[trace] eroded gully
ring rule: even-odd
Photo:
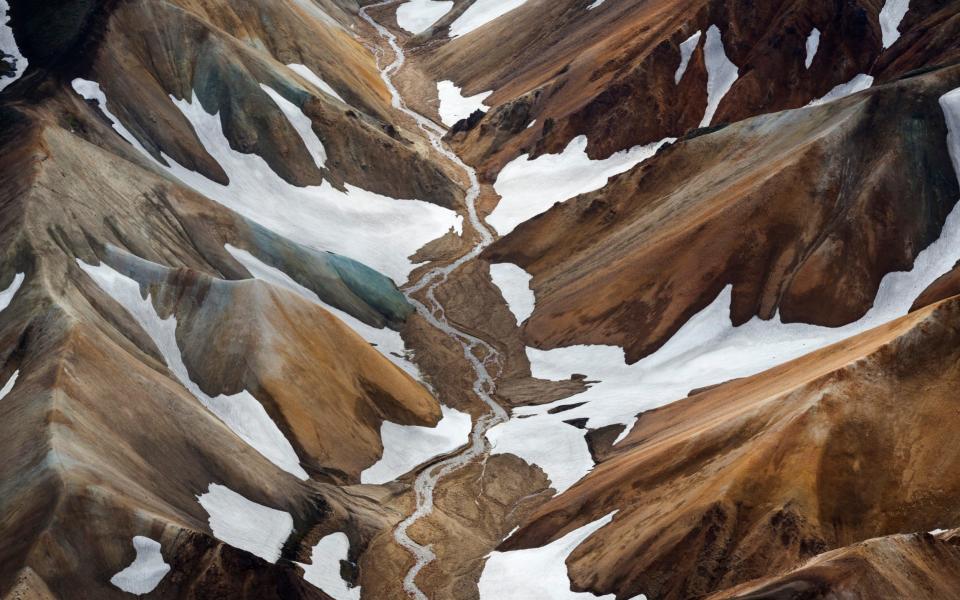
[[[396,3],[398,0],[388,0],[361,8],[360,15],[387,42],[394,54],[394,60],[388,65],[379,65],[381,76],[391,94],[393,106],[414,120],[427,136],[434,148],[466,174],[469,184],[465,198],[469,226],[479,235],[480,241],[468,252],[450,264],[430,270],[406,289],[407,297],[417,310],[431,325],[459,343],[475,374],[473,392],[489,407],[489,412],[474,421],[469,443],[456,453],[421,471],[415,480],[416,510],[400,523],[394,531],[395,540],[415,557],[415,564],[405,575],[403,585],[408,595],[419,600],[427,600],[427,595],[416,585],[416,577],[424,567],[436,559],[431,547],[417,543],[409,537],[408,530],[414,523],[432,513],[435,487],[444,477],[489,452],[489,444],[485,435],[492,427],[508,420],[509,414],[492,397],[495,386],[488,367],[499,364],[499,353],[484,341],[454,327],[447,319],[443,308],[435,297],[435,291],[454,270],[477,257],[495,239],[490,228],[479,216],[476,205],[480,192],[476,172],[445,146],[442,140],[445,130],[431,120],[407,107],[392,79],[394,74],[404,65],[405,55],[394,34],[371,17],[367,10]],[[412,296],[424,291],[426,305]]]

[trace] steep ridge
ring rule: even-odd
[[[952,439],[956,380],[958,188],[956,2],[795,2],[575,0],[265,0],[66,1],[42,8],[11,0],[12,43],[1,27],[1,64],[0,147],[0,456],[0,596],[7,598],[300,598],[565,599],[949,597],[957,579],[955,535],[935,529],[957,525]]]
[[[957,384],[954,352],[959,303],[953,298],[761,374],[732,382],[642,415],[632,431],[595,470],[568,491],[546,503],[502,548],[506,550],[539,546],[617,509],[613,520],[576,549],[567,561],[574,589],[629,597],[642,592],[650,598],[689,598],[788,569],[821,552],[880,535],[933,529],[956,521],[953,484],[944,476],[955,456],[945,448],[956,408],[951,390]]]
[[[413,310],[392,280],[353,259],[289,239],[226,206],[231,153],[214,147],[167,89],[207,98],[223,118],[222,133],[234,151],[278,166],[260,171],[261,181],[320,183],[345,197],[387,203],[343,182],[361,165],[371,187],[427,196],[440,204],[457,205],[456,186],[421,154],[421,142],[404,139],[379,95],[374,59],[336,20],[322,20],[314,5],[191,3],[132,3],[93,5],[76,1],[64,15],[64,36],[92,34],[83,45],[65,38],[63,55],[41,56],[29,28],[17,36],[32,67],[6,90],[2,109],[3,283],[7,283],[2,318],[5,432],[2,537],[5,541],[0,594],[103,598],[128,595],[110,579],[134,560],[131,540],[136,534],[156,541],[174,576],[161,579],[155,597],[325,598],[292,561],[308,556],[316,527],[349,527],[359,539],[400,519],[351,488],[332,486],[359,482],[359,473],[381,457],[381,423],[429,426],[441,419],[439,405],[426,389],[323,308],[337,309],[367,328],[403,328]],[[328,99],[317,78],[306,78],[263,50],[230,36],[288,39],[271,25],[287,24],[300,40],[293,49],[270,48],[293,65],[317,56],[345,67],[343,77],[375,76],[367,85],[352,80],[342,88],[361,109]],[[315,294],[322,307],[263,283],[227,281],[252,277],[231,251],[241,250],[286,273]],[[266,79],[304,105],[319,104],[333,117],[311,119],[259,86]],[[303,128],[300,116],[338,129],[345,143],[311,144],[312,127]],[[371,157],[382,150],[384,162],[372,166]],[[353,247],[377,257],[353,238]]]
[[[944,221],[960,195],[947,144],[947,127],[939,99],[960,83],[956,66],[882,86],[824,105],[746,119],[709,135],[682,140],[612,181],[605,188],[559,205],[517,227],[484,254],[489,260],[516,263],[532,274],[538,307],[523,329],[531,345],[547,348],[582,343],[623,345],[632,363],[662,345],[693,315],[711,303],[725,285],[734,284],[730,317],[736,326],[755,317],[836,326],[856,321],[870,308],[884,274],[909,268],[917,254],[937,238]],[[871,147],[869,154],[849,149]]]
[[[490,181],[509,159],[523,153],[557,153],[578,135],[586,135],[590,141],[587,151],[591,158],[605,158],[614,152],[684,133],[699,126],[734,122],[753,115],[798,107],[865,73],[884,83],[916,68],[957,61],[956,49],[944,41],[956,35],[956,4],[912,3],[898,29],[903,36],[886,50],[879,16],[884,2],[768,2],[759,8],[755,3],[721,0],[697,2],[680,7],[674,2],[606,2],[592,10],[584,0],[554,2],[531,0],[482,28],[448,41],[442,21],[423,42],[422,67],[437,80],[452,79],[469,95],[493,89],[494,94],[484,101],[492,109],[468,133],[456,138],[458,148]],[[720,84],[719,66],[726,60],[736,68],[735,79],[719,100],[713,118],[704,122],[711,76]],[[693,40],[694,47],[683,64],[681,44]],[[810,56],[806,42],[816,29],[818,43]],[[711,26],[722,46],[708,40]]]

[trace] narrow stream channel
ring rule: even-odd
[[[470,183],[465,198],[469,224],[480,236],[480,240],[469,252],[450,264],[430,270],[406,289],[409,301],[430,324],[459,343],[475,374],[473,391],[491,410],[474,422],[469,443],[454,454],[422,471],[415,480],[416,510],[399,524],[394,533],[395,540],[414,556],[416,562],[405,576],[403,585],[409,596],[418,600],[427,600],[427,595],[416,585],[416,577],[426,565],[437,559],[430,545],[422,545],[411,539],[407,532],[411,525],[432,513],[435,487],[444,477],[489,452],[489,444],[485,434],[493,427],[509,419],[509,413],[491,398],[495,388],[494,380],[487,366],[499,364],[499,353],[486,342],[454,327],[446,318],[443,308],[435,297],[435,291],[453,271],[475,258],[495,240],[489,227],[479,216],[476,206],[480,188],[475,170],[464,163],[455,153],[445,146],[442,140],[445,130],[431,120],[407,107],[391,78],[404,65],[405,55],[394,34],[377,22],[368,14],[367,10],[395,3],[400,0],[387,0],[361,8],[360,14],[391,47],[395,58],[388,66],[379,65],[381,76],[391,94],[393,106],[412,118],[425,133],[435,149],[464,171]],[[410,296],[425,289],[428,306]],[[485,359],[477,357],[478,351]]]

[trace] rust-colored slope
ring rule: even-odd
[[[960,584],[960,549],[955,532],[933,536],[927,533],[905,534],[877,538],[820,555],[796,569],[785,574],[746,584],[709,596],[710,600],[825,600],[829,599],[872,600],[883,598],[909,598],[913,600],[940,600],[954,597]]]
[[[669,136],[678,137],[699,125],[707,103],[703,37],[698,45],[679,84],[673,80],[680,61],[679,44],[699,30],[705,33],[712,24],[720,27],[727,56],[739,69],[739,77],[720,104],[712,123],[734,122],[750,116],[801,106],[860,73],[872,73],[881,83],[927,65],[954,63],[958,57],[953,41],[958,33],[957,3],[914,2],[900,28],[904,39],[883,50],[878,14],[884,3],[867,0],[842,3],[816,0],[800,3],[784,1],[758,3],[739,0],[706,0],[681,4],[671,0],[608,2],[592,11],[581,0],[531,0],[505,17],[436,48],[446,34],[444,30],[421,42],[426,51],[419,62],[436,79],[454,79],[468,95],[492,89],[496,92],[487,101],[493,108],[474,130],[456,137],[458,147],[491,180],[507,161],[522,153],[560,152],[573,137],[583,134],[589,137],[588,152],[593,158]],[[821,32],[819,49],[809,69],[804,66],[806,37],[815,26]],[[535,117],[538,124],[527,131],[524,127]]]
[[[688,598],[786,570],[821,552],[877,536],[930,529],[960,520],[955,498],[960,489],[954,474],[960,459],[952,443],[957,417],[960,299],[951,299],[758,375],[721,386],[641,416],[635,428],[607,460],[570,490],[548,502],[504,546],[511,548],[538,546],[618,509],[613,521],[576,549],[567,561],[575,588],[627,597],[642,593],[655,600]]]
[[[383,420],[412,425],[436,424],[440,417],[439,405],[428,391],[330,313],[292,292],[255,280],[228,282],[185,269],[173,270],[110,250],[104,256],[106,263],[138,280],[156,301],[159,314],[177,317],[178,344],[193,378],[208,395],[233,394],[246,389],[258,397],[293,444],[307,470],[357,482],[360,471],[374,463],[381,454],[379,431]],[[124,310],[107,298],[100,298],[97,303],[107,315],[116,315]]]
[[[951,68],[901,81],[822,106],[761,116],[731,125],[719,131],[679,142],[609,183],[605,188],[559,205],[520,226],[485,252],[492,261],[517,263],[531,273],[538,305],[524,332],[533,346],[550,347],[581,343],[622,345],[632,363],[666,341],[688,318],[709,304],[726,284],[734,284],[731,317],[737,325],[757,315],[768,320],[778,313],[783,319],[834,326],[854,321],[870,309],[882,276],[891,271],[909,269],[917,253],[938,237],[941,225],[960,194],[946,145],[947,130],[938,98],[960,84],[960,68]]]

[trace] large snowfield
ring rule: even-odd
[[[428,29],[450,11],[454,5],[453,0],[409,0],[398,7],[396,17],[398,25],[405,30],[413,34],[418,34]]]
[[[612,176],[625,172],[654,155],[662,145],[676,140],[672,138],[618,152],[603,160],[591,160],[586,151],[588,141],[586,136],[578,136],[572,140],[560,154],[545,154],[533,159],[525,154],[511,161],[499,173],[493,189],[502,197],[494,210],[487,218],[487,222],[502,236],[509,233],[520,224],[551,208],[555,203],[604,187]]]
[[[338,191],[326,179],[318,186],[299,187],[288,183],[276,174],[259,155],[241,153],[232,149],[222,130],[220,117],[206,112],[198,101],[171,99],[191,123],[204,147],[226,172],[230,182],[224,186],[180,165],[170,157],[163,156],[170,166],[164,168],[183,183],[240,214],[291,240],[321,251],[330,251],[358,261],[390,277],[401,285],[415,266],[408,258],[428,242],[440,237],[452,229],[460,232],[463,218],[451,210],[424,201],[392,199],[346,183],[346,192]],[[107,99],[96,82],[78,79],[73,82],[74,89],[87,100],[95,100],[121,136],[150,157],[136,139],[107,108]],[[294,126],[305,140],[305,144],[318,166],[325,163],[326,153],[299,109],[286,101],[280,101],[278,107],[286,116],[294,115]],[[276,103],[281,96],[270,89],[269,95]]]
[[[198,501],[209,515],[209,525],[215,537],[232,546],[249,552],[273,564],[280,558],[283,545],[293,530],[293,519],[289,513],[271,508],[252,501],[225,486],[214,483],[209,486],[208,492],[198,496]]]

